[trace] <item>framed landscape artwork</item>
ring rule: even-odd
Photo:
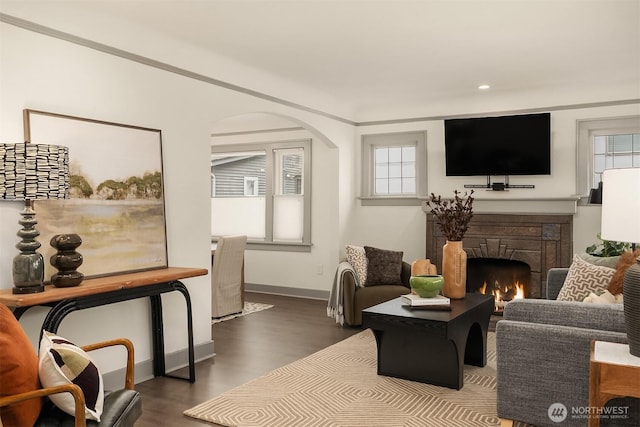
[[[55,234],[79,234],[83,242],[77,250],[83,257],[83,264],[77,269],[87,277],[105,276],[167,267],[166,227],[163,190],[162,151],[162,138],[159,130],[26,109],[23,113],[26,142],[40,144],[55,144],[69,147],[70,169],[70,199],[35,202],[37,225],[40,235],[37,240],[42,244],[40,251],[45,259],[45,282],[57,271],[48,260],[57,251],[48,244]]]

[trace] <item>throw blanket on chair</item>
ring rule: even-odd
[[[343,301],[342,276],[347,272],[351,272],[355,277],[355,272],[350,264],[346,262],[341,262],[338,267],[335,274],[332,288],[328,302],[327,311],[328,316],[335,319],[340,325],[344,325],[344,305]]]

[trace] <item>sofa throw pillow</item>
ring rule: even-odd
[[[368,246],[365,246],[364,248],[368,261],[367,278],[364,286],[387,285],[398,285],[402,284],[402,264],[403,252],[380,249]]]
[[[356,274],[357,281],[357,285],[361,287],[365,286],[367,278],[367,274],[368,262],[366,254],[364,247],[360,247],[351,245],[345,245],[347,261],[353,268]]]
[[[0,306],[0,398],[39,389],[40,385],[38,379],[38,355],[26,334],[10,309],[1,303]],[[35,424],[41,410],[42,404],[41,399],[32,399],[1,408],[0,413],[0,425],[9,426],[31,426]]]
[[[609,267],[610,268],[616,268],[616,264],[617,264],[621,256],[610,256],[606,257],[596,256],[584,253],[576,254],[583,260],[593,265]]]
[[[564,283],[558,294],[557,300],[566,301],[582,301],[592,293],[598,295],[603,293],[606,289],[616,270],[608,267],[592,265],[576,255],[573,260],[568,272]]]
[[[43,336],[40,344],[39,361],[39,370],[40,380],[43,387],[49,387],[72,383],[80,386],[84,394],[85,400],[85,413],[87,419],[99,421],[103,410],[104,394],[102,377],[98,368],[86,352],[64,338],[43,330]],[[71,393],[60,393],[50,396],[51,401],[60,409],[73,416],[75,405]]]
[[[607,288],[608,291],[613,295],[619,295],[623,293],[623,286],[624,276],[627,270],[636,262],[636,258],[640,256],[640,249],[636,249],[634,252],[630,251],[626,251],[620,256],[615,268],[615,272]]]
[[[616,295],[612,295],[607,289],[603,294],[599,295],[592,293],[587,297],[582,301],[586,303],[601,304],[623,304],[623,294]]]

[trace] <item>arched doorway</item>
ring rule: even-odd
[[[338,224],[338,151],[336,145],[319,131],[297,119],[269,113],[250,113],[227,118],[214,123],[211,133],[211,218],[212,240],[215,244],[217,236],[245,234],[249,237],[245,272],[249,290],[253,284],[265,292],[264,286],[287,287],[286,291],[299,294],[300,288],[327,289],[334,269],[339,237]],[[325,296],[318,293],[309,296]]]

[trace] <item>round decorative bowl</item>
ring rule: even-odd
[[[439,294],[444,284],[444,278],[440,275],[416,275],[410,277],[410,286],[420,297],[425,298],[429,298],[434,297]]]

